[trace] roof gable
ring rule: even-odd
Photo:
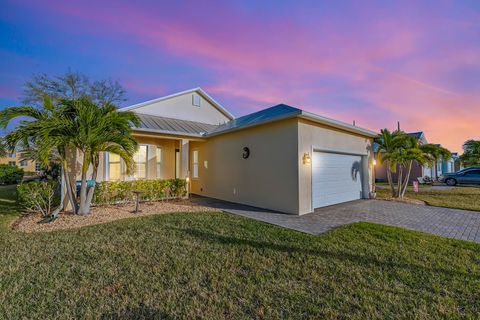
[[[127,107],[119,109],[119,111],[131,111],[136,113],[169,118],[190,121],[195,121],[204,123],[217,125],[234,119],[234,116],[212,98],[201,88],[195,88],[155,99]],[[193,105],[193,97],[198,94],[200,106]]]

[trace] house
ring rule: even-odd
[[[409,183],[416,181],[418,177],[422,177],[427,176],[431,177],[434,176],[434,171],[433,167],[426,165],[422,165],[415,161],[412,164],[411,173],[409,179]],[[387,163],[380,164],[379,158],[375,160],[377,160],[377,164],[375,167],[375,180],[378,182],[387,182]],[[428,144],[428,142],[425,136],[424,132],[414,132],[406,134],[413,136],[418,139],[421,145]],[[397,172],[392,174],[392,180],[397,183],[398,175],[398,169]],[[377,144],[374,145],[375,151],[377,151]]]
[[[134,135],[141,146],[135,156],[136,170],[132,176],[126,176],[124,165],[118,156],[111,154],[103,154],[97,180],[111,180],[189,178],[189,189],[190,193],[297,215],[313,212],[316,208],[368,197],[372,187],[373,154],[372,145],[376,132],[324,117],[282,104],[237,118],[200,88],[185,91],[120,109],[135,112],[140,119],[141,125],[134,128]]]
[[[36,161],[29,160],[25,160],[20,153],[16,152],[12,153],[8,153],[5,157],[1,157],[0,160],[0,164],[7,164],[11,166],[16,166],[19,168],[23,169],[25,172],[30,173],[35,173],[39,171],[40,171],[40,169],[36,163],[34,162]]]

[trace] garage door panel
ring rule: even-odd
[[[312,195],[314,208],[316,208],[359,199],[362,197],[362,189],[361,176],[359,171],[361,168],[361,156],[348,155],[342,154],[319,152],[314,152],[312,162]]]

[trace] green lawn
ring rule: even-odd
[[[408,188],[405,196],[408,198],[421,200],[425,202],[429,205],[470,210],[480,211],[480,187],[456,187],[451,189],[441,190],[433,190],[428,186],[422,186],[418,193],[414,193],[411,187]],[[390,190],[387,184],[377,187],[377,197],[380,199],[390,197]]]
[[[312,236],[238,217],[220,213],[191,214],[179,213],[122,220],[112,223],[72,230],[47,233],[25,234],[11,231],[5,227],[12,214],[0,217],[4,222],[0,229],[0,319],[105,318],[204,318],[208,319],[283,318],[348,318],[367,319],[404,318],[409,319],[478,317],[480,310],[480,245],[367,223],[354,224],[320,236]],[[16,209],[11,202],[2,207],[3,212]]]

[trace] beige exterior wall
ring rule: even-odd
[[[26,172],[36,172],[36,168],[35,161],[27,160],[26,166],[22,166],[21,163],[21,154],[16,152],[15,157],[6,157],[0,158],[0,164],[9,164],[10,162],[14,162],[17,167],[22,169]]]
[[[347,154],[356,154],[363,155],[362,160],[363,171],[362,182],[364,197],[367,198],[372,185],[372,172],[373,164],[372,139],[362,136],[332,128],[320,125],[311,121],[300,119],[298,123],[298,139],[299,143],[298,150],[298,162],[299,184],[298,192],[299,196],[299,214],[305,214],[313,211],[312,202],[312,172],[311,165],[305,165],[302,160],[304,153],[308,153],[311,157],[314,150],[320,150],[334,152],[343,152]]]
[[[191,179],[191,192],[197,194],[220,199],[294,214],[298,214],[298,197],[297,120],[291,119],[233,132],[210,138],[205,142],[190,142],[190,160],[194,150],[199,150],[199,179]],[[242,157],[244,147],[249,147],[250,155],[247,160]],[[190,172],[194,171],[191,166]]]
[[[228,117],[221,112],[207,100],[202,96],[197,93],[190,92],[164,100],[134,109],[132,111],[139,113],[165,117],[211,124],[220,124],[230,120]],[[200,107],[192,105],[192,95],[200,95]]]
[[[156,146],[162,147],[162,178],[175,178],[175,149],[189,152],[187,160],[184,154],[180,159],[180,172],[186,172],[185,163],[189,164],[189,170],[191,179],[190,188],[191,193],[283,212],[293,214],[303,214],[312,212],[312,179],[311,164],[303,164],[303,155],[308,152],[312,158],[313,150],[317,149],[363,155],[363,169],[362,182],[364,197],[368,197],[371,185],[373,155],[371,151],[373,139],[325,126],[306,120],[295,118],[266,124],[216,136],[201,141],[182,139],[182,137],[159,137],[136,134],[138,142],[149,146],[147,170],[147,179],[156,179]],[[97,181],[103,181],[107,176],[107,161],[102,157]],[[198,178],[193,177],[193,151],[198,151]],[[244,147],[250,148],[250,155],[247,160],[242,157]],[[129,179],[123,171],[121,180]]]

